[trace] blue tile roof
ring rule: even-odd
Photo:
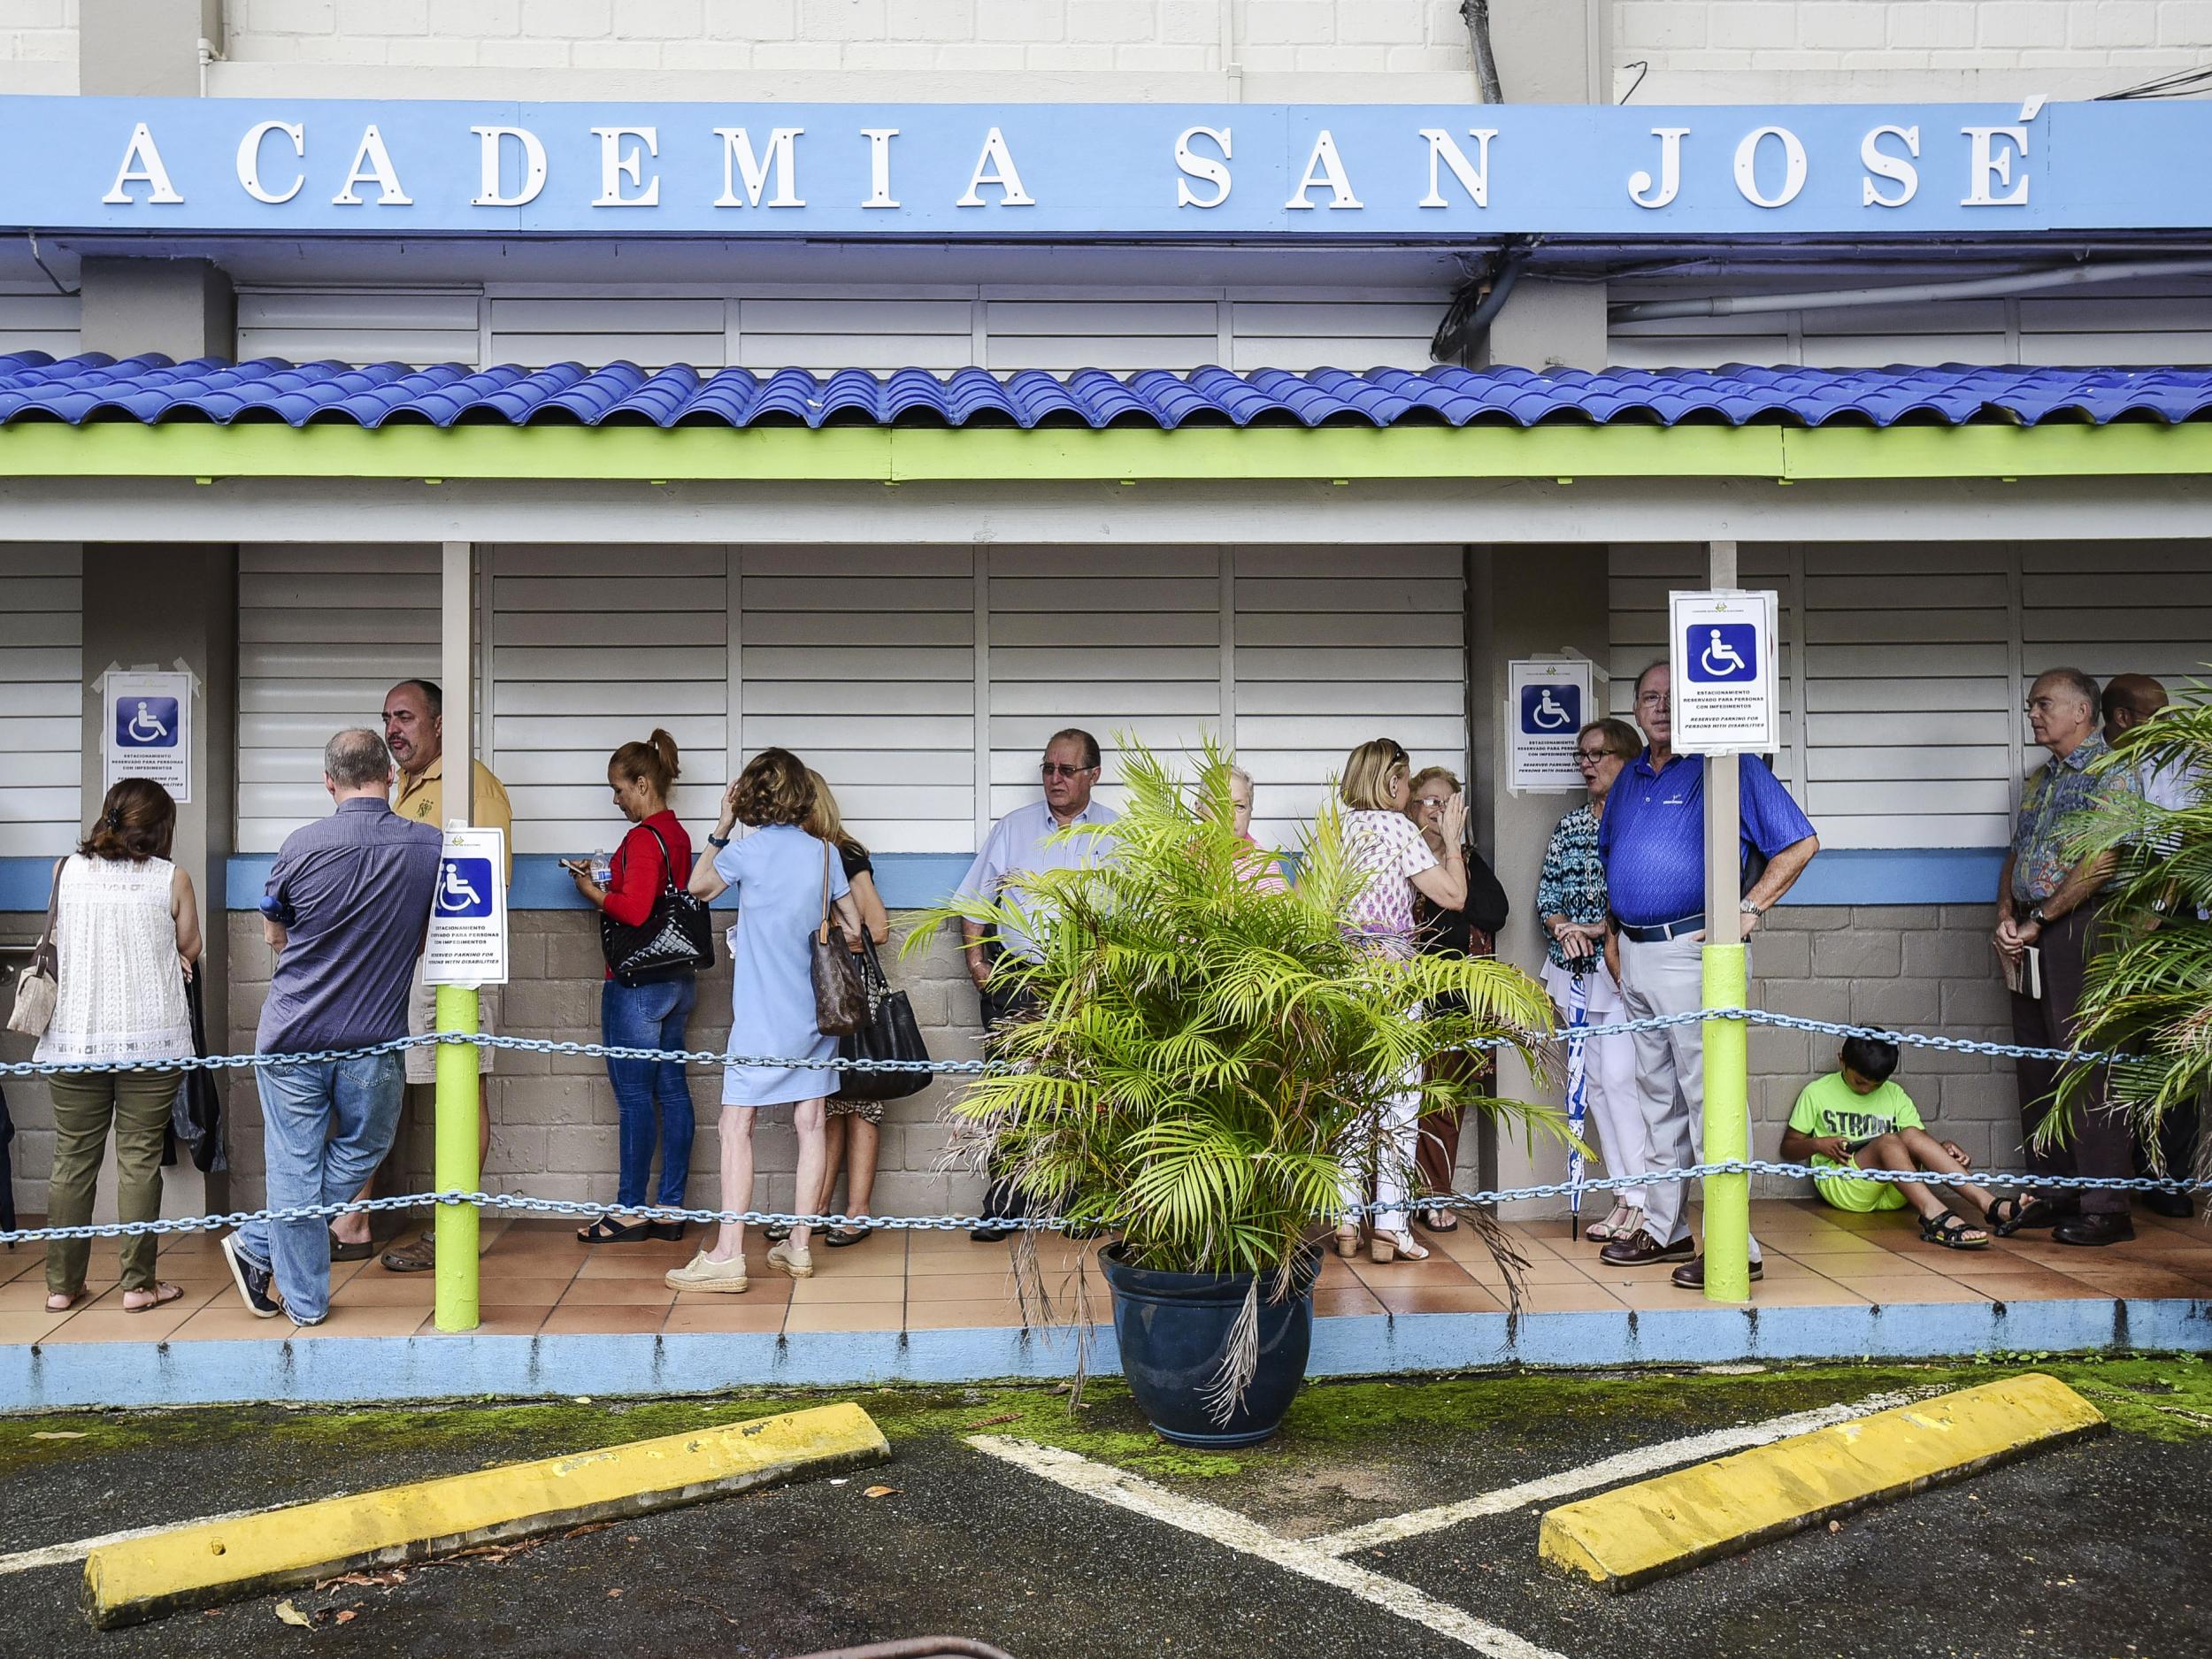
[[[595,369],[568,363],[549,367],[311,364],[81,356],[62,361],[29,351],[0,357],[0,421],[273,421],[380,426],[387,422],[695,426],[888,424],[1177,427],[1185,424],[1947,424],[2139,419],[2172,423],[2212,416],[2212,367],[2085,368],[1947,365],[1847,370],[1759,367],[1535,373],[1522,369],[1225,370],[1020,373],[1002,380],[983,370],[866,372],[645,370],[622,361]]]

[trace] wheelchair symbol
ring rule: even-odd
[[[1572,733],[1580,724],[1580,694],[1578,686],[1523,686],[1520,694],[1520,718],[1522,732],[1532,734]]]
[[[436,914],[451,917],[480,917],[492,914],[490,861],[475,858],[449,858],[443,861],[434,906]]]
[[[178,701],[172,698],[152,697],[117,703],[115,711],[118,744],[122,747],[140,749],[175,747],[177,741]]]
[[[1756,628],[1751,624],[1724,624],[1693,629],[1688,641],[1691,657],[1690,680],[1709,682],[1745,682],[1756,679]]]

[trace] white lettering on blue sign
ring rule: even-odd
[[[2200,227],[2212,222],[2212,171],[2172,164],[2212,149],[2212,104],[2193,100],[2015,105],[1801,106],[1634,111],[1606,106],[1498,105],[1471,127],[1462,111],[1429,106],[829,105],[726,106],[300,101],[275,109],[244,100],[17,97],[0,101],[0,227],[302,234],[376,225],[412,234],[930,234],[990,222],[1022,236],[1071,238],[1154,234],[1432,236],[1539,233],[1691,236],[1768,233],[1942,234]]]

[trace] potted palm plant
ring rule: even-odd
[[[1123,743],[1128,803],[1116,826],[1060,832],[1096,840],[1085,866],[1025,875],[1021,892],[951,902],[925,918],[907,949],[961,919],[1018,928],[1036,941],[1040,960],[1003,956],[997,971],[1034,994],[1036,1012],[1002,1032],[993,1048],[1006,1068],[982,1078],[949,1109],[975,1149],[1077,1226],[1112,1236],[1102,1253],[1125,1379],[1158,1432],[1180,1444],[1249,1445],[1272,1433],[1304,1375],[1321,1237],[1387,1153],[1378,1108],[1411,1069],[1434,1055],[1494,1042],[1533,1055],[1549,1010],[1541,989],[1520,970],[1486,959],[1379,960],[1348,943],[1339,924],[1362,879],[1345,864],[1336,810],[1325,808],[1301,841],[1294,886],[1267,879],[1268,862],[1233,829],[1228,756],[1210,742],[1187,780],[1139,744]],[[1456,1103],[1546,1133],[1560,1133],[1551,1109],[1479,1096],[1441,1079],[1425,1086],[1424,1111]],[[1504,1261],[1510,1248],[1485,1217],[1470,1217]],[[1416,1020],[1415,1005],[1456,1010]]]
[[[2103,1075],[2112,1100],[2131,1115],[2139,1144],[2154,1150],[2165,1176],[2193,1179],[2212,1155],[2212,1135],[2199,1139],[2197,1168],[2170,1166],[2193,1137],[2167,1135],[2168,1119],[2192,1117],[2212,1077],[2212,686],[2192,681],[2171,707],[2127,730],[2096,767],[2149,780],[2156,787],[2111,791],[2076,818],[2074,849],[2077,857],[2108,861],[2113,881],[2101,909],[2101,935],[2086,965],[2075,1048],[2084,1055],[2120,1054],[2108,1071],[2081,1062],[2062,1073],[2059,1102],[2038,1130],[2038,1139],[2063,1139],[2073,1111]]]

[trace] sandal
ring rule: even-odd
[[[827,1247],[839,1248],[855,1246],[868,1238],[876,1229],[872,1225],[833,1226],[825,1231],[824,1242]]]
[[[1985,1218],[1996,1237],[2008,1237],[2023,1229],[2052,1225],[2063,1216],[2049,1201],[2028,1195],[2012,1195],[1995,1199],[1985,1210]]]
[[[603,1215],[588,1227],[578,1230],[575,1236],[580,1242],[595,1245],[640,1241],[653,1236],[654,1224],[644,1222],[624,1225],[614,1224],[611,1215]]]
[[[764,1237],[772,1243],[785,1241],[789,1238],[793,1229],[789,1223],[774,1222],[764,1225],[761,1229]]]
[[[1394,1231],[1379,1230],[1371,1240],[1370,1248],[1371,1260],[1379,1264],[1387,1264],[1395,1260],[1419,1261],[1428,1259],[1431,1254],[1427,1248],[1414,1240],[1409,1231]]]
[[[1340,1257],[1348,1259],[1355,1258],[1358,1255],[1361,1240],[1361,1230],[1356,1223],[1339,1226],[1335,1231],[1334,1246],[1337,1255]]]
[[[1456,1217],[1448,1210],[1432,1207],[1417,1212],[1416,1219],[1425,1230],[1439,1234],[1448,1234],[1458,1230],[1460,1224]]]
[[[1617,1202],[1608,1215],[1584,1229],[1585,1240],[1603,1243],[1632,1238],[1641,1228],[1641,1210],[1638,1207]]]
[[[88,1293],[82,1286],[72,1293],[63,1294],[50,1294],[46,1299],[45,1309],[48,1313],[63,1313],[73,1310],[86,1300]]]
[[[1952,1249],[1970,1250],[1986,1248],[1991,1240],[1987,1233],[1966,1222],[1955,1214],[1947,1212],[1940,1217],[1922,1218],[1919,1229],[1921,1240]]]
[[[182,1299],[183,1292],[180,1286],[165,1281],[158,1281],[151,1292],[123,1292],[122,1310],[127,1313],[136,1314]],[[150,1294],[150,1300],[134,1304],[127,1299],[131,1294]]]

